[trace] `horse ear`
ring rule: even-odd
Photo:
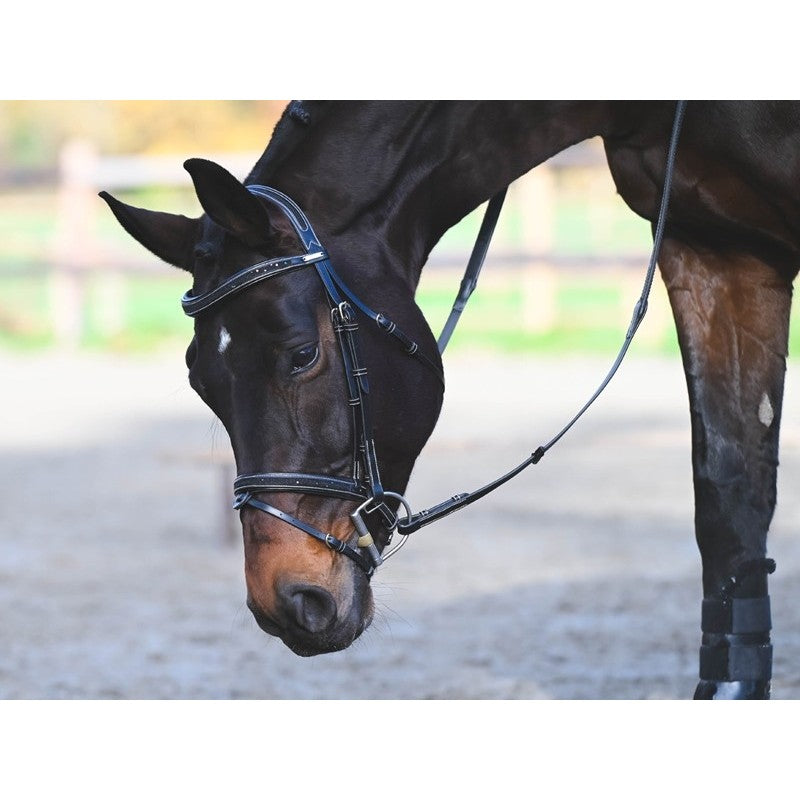
[[[275,234],[268,212],[262,203],[236,178],[221,166],[209,160],[196,158],[185,161],[184,166],[192,178],[199,201],[207,215],[216,223],[231,233],[244,243],[254,248],[265,245]]]
[[[191,272],[194,260],[193,251],[200,232],[200,220],[162,212],[156,212],[131,206],[118,200],[104,190],[98,194],[108,205],[123,228],[135,239],[158,257],[170,264]]]

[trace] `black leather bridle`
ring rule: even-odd
[[[643,287],[621,349],[610,370],[590,399],[548,443],[539,447],[517,467],[476,491],[458,494],[437,505],[413,515],[405,496],[382,487],[372,428],[369,380],[361,355],[356,309],[401,346],[407,355],[418,360],[444,383],[441,368],[383,313],[373,311],[351,291],[335,271],[325,250],[320,244],[306,215],[288,196],[272,188],[259,185],[248,185],[248,191],[276,205],[290,220],[306,251],[299,255],[270,259],[244,268],[204,295],[194,296],[187,292],[181,300],[184,312],[192,317],[261,281],[313,265],[322,282],[331,310],[331,319],[342,357],[353,422],[354,440],[351,478],[319,474],[266,472],[239,475],[234,482],[234,509],[250,506],[290,524],[352,560],[370,577],[378,566],[401,548],[409,534],[489,494],[530,466],[538,463],[548,450],[555,445],[599,397],[617,371],[646,312],[665,225],[677,143],[686,103],[678,100],[670,142],[653,248]],[[253,496],[263,492],[292,492],[344,499],[360,504],[349,516],[358,534],[357,548]],[[491,199],[453,309],[439,338],[439,353],[444,350],[459,316],[476,284],[506,192],[505,188]],[[387,548],[395,531],[403,537],[395,546],[380,554],[363,517],[377,513],[387,533]],[[399,518],[387,502],[405,508],[406,518]]]
[[[356,310],[367,316],[408,355],[432,371],[444,386],[444,379],[439,365],[423,353],[417,343],[409,337],[388,317],[371,309],[350,290],[334,269],[326,251],[320,244],[306,215],[288,196],[270,187],[250,184],[248,191],[274,204],[287,216],[299,237],[306,252],[299,255],[270,259],[242,269],[207,293],[195,297],[187,292],[182,299],[183,311],[192,318],[234,295],[262,281],[313,265],[322,282],[330,307],[330,317],[338,342],[344,368],[354,438],[351,477],[303,473],[265,472],[238,475],[234,483],[234,509],[250,506],[290,524],[351,559],[370,577],[378,565],[399,549],[405,538],[383,555],[379,552],[364,520],[364,515],[377,514],[387,531],[389,545],[393,531],[397,529],[399,519],[386,502],[402,505],[410,518],[410,506],[401,494],[383,489],[374,441],[368,373],[362,359]],[[257,498],[255,494],[266,492],[291,492],[338,498],[360,503],[350,516],[358,534],[357,548]]]

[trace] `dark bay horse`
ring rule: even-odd
[[[602,137],[617,190],[633,211],[652,222],[657,217],[675,102],[502,102],[294,102],[288,106],[266,150],[243,184],[213,162],[195,159],[185,162],[205,214],[196,219],[135,208],[102,193],[122,226],[156,256],[191,273],[194,282],[183,308],[195,318],[195,334],[186,354],[190,383],[225,425],[235,454],[249,606],[260,626],[302,656],[344,649],[369,625],[373,612],[369,576],[388,542],[414,462],[436,424],[444,389],[437,345],[413,297],[427,255],[447,229],[520,176],[568,146],[594,136]],[[792,285],[800,258],[800,104],[777,102],[711,102],[689,101],[678,147],[667,226],[658,262],[674,312],[690,398],[696,534],[703,565],[702,643],[697,698],[768,698],[772,659],[766,540],[776,501],[776,472]]]

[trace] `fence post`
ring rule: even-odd
[[[57,344],[68,349],[76,349],[84,334],[88,308],[89,275],[99,266],[97,240],[93,229],[98,205],[96,178],[99,160],[93,144],[84,140],[71,140],[64,145],[59,156],[59,182],[57,195],[56,226],[52,255],[53,267],[50,284],[50,305],[54,336]],[[123,277],[117,270],[101,272],[97,284],[98,298],[96,322],[102,334],[111,335],[122,329]]]
[[[86,303],[86,280],[87,252],[91,245],[91,234],[88,223],[92,212],[87,197],[96,160],[96,156],[90,144],[84,141],[71,141],[64,145],[59,156],[59,183],[57,196],[56,227],[52,253],[53,267],[50,284],[50,304],[53,329],[57,345],[72,349],[78,347],[83,331],[84,310]]]
[[[556,188],[554,170],[546,164],[541,164],[514,185],[515,201],[522,214],[524,222],[522,227],[523,233],[522,250],[532,254],[532,261],[525,267],[522,280],[523,302],[523,328],[530,333],[546,333],[554,328],[557,316],[557,293],[558,277],[555,267],[545,260],[547,254],[553,251],[554,237]]]

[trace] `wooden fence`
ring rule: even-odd
[[[131,258],[127,249],[110,247],[96,235],[98,214],[109,214],[103,202],[96,197],[99,190],[120,191],[150,186],[187,187],[192,184],[179,156],[100,156],[87,142],[77,141],[65,145],[60,156],[57,196],[57,225],[49,260],[51,320],[56,340],[62,347],[73,348],[80,342],[85,311],[87,280],[90,276],[101,299],[102,316],[96,321],[105,334],[113,335],[125,323],[122,314],[126,274],[159,269],[159,265],[143,251],[140,260]],[[524,300],[521,326],[528,332],[547,332],[555,323],[557,290],[565,272],[616,272],[632,308],[648,256],[646,252],[590,258],[565,256],[555,248],[555,212],[565,173],[582,170],[592,176],[593,191],[615,193],[598,141],[573,147],[532,171],[511,186],[504,215],[515,209],[525,221],[512,247],[500,241],[493,244],[482,281],[507,280],[511,272],[523,284]],[[457,270],[464,265],[469,249],[436,248],[426,269],[424,278],[448,280],[458,282]],[[650,320],[639,335],[644,339],[660,337],[670,315],[663,295],[657,287],[650,313]],[[258,158],[259,153],[227,153],[206,155],[222,164],[242,179]]]

